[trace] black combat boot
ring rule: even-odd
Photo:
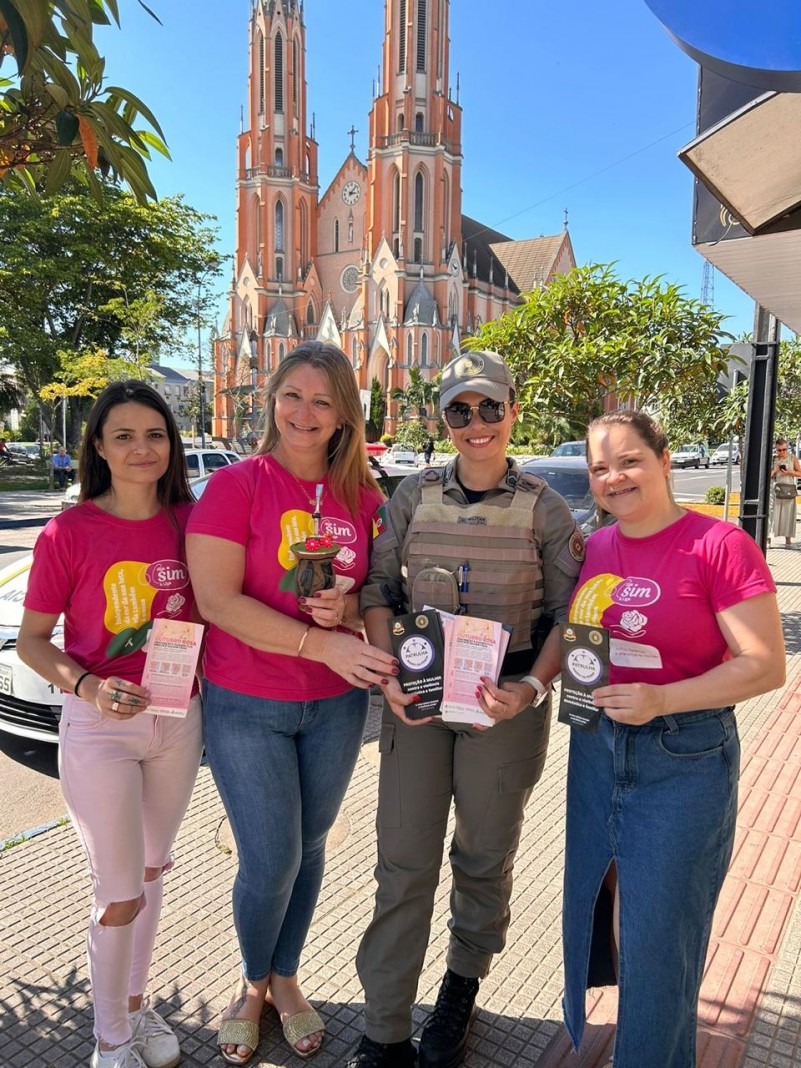
[[[364,1035],[357,1048],[347,1062],[346,1068],[416,1068],[417,1061],[414,1047],[410,1039],[401,1042],[391,1043],[378,1043]]]
[[[422,1032],[419,1048],[419,1068],[457,1068],[463,1061],[471,1023],[475,1013],[475,1001],[479,986],[479,980],[475,978],[465,978],[448,969],[440,987],[434,1010]]]

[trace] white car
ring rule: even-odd
[[[24,598],[33,557],[32,553],[27,553],[0,569],[0,731],[28,738],[56,743],[63,696],[60,690],[49,684],[20,660],[16,652],[17,638],[22,619]],[[189,483],[194,496],[199,499],[213,472]],[[60,620],[53,637],[56,645],[63,648],[63,627]]]
[[[710,465],[710,457],[704,445],[700,444],[693,445],[681,445],[671,453],[671,466],[678,468],[693,468],[698,469],[702,467],[708,469]]]
[[[737,444],[731,447],[727,444],[721,444],[715,449],[710,458],[711,465],[728,465],[730,450],[732,454],[732,463],[736,465],[740,463],[740,454]]]
[[[184,452],[187,464],[188,477],[191,481],[198,478],[202,478],[220,468],[240,461],[244,458],[232,450],[211,448],[203,449],[194,449],[186,448]],[[62,510],[66,509],[77,503],[80,491],[80,484],[76,483],[65,492],[61,505]]]
[[[394,444],[386,455],[386,462],[393,464],[404,464],[417,465],[417,454],[414,448],[410,446],[399,444]]]

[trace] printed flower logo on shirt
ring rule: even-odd
[[[182,561],[167,559],[150,563],[139,561],[119,561],[107,569],[103,582],[106,604],[103,624],[113,636],[105,650],[109,659],[136,653],[146,645],[152,625],[153,600],[160,591],[169,593],[166,604],[167,614],[175,616],[187,601],[183,595],[174,591],[185,588],[189,581],[187,567]]]
[[[620,620],[620,628],[624,630],[632,636],[642,636],[645,632],[645,627],[648,621],[647,617],[638,611],[634,610],[630,610],[622,613]]]

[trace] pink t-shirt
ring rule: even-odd
[[[272,456],[258,455],[216,472],[194,510],[187,533],[215,536],[242,545],[246,552],[243,593],[290,617],[308,624],[310,617],[299,609],[294,579],[295,559],[289,547],[312,533],[315,483],[295,479]],[[243,694],[280,700],[311,700],[343,694],[350,686],[343,678],[324,665],[300,658],[258,650],[211,624],[206,645],[204,671],[210,682]],[[342,547],[333,567],[347,593],[360,589],[366,577],[372,540],[372,517],[383,498],[378,491],[363,488],[359,513],[354,518],[333,498],[324,479],[321,532],[330,534]]]
[[[611,649],[610,683],[646,682],[660,684],[696,677],[728,659],[730,653],[716,621],[716,614],[747,599],[777,589],[765,561],[754,541],[737,526],[689,511],[667,528],[647,538],[625,537],[616,524],[593,533],[586,545],[586,557],[570,606],[570,622],[601,625],[609,630]]]
[[[144,647],[154,618],[162,616],[182,620],[192,619],[194,600],[185,563],[184,534],[192,504],[175,505],[171,518],[164,510],[146,521],[116,519],[88,500],[60,514],[48,522],[35,542],[33,562],[24,603],[27,609],[48,614],[64,614],[64,650],[87,670],[103,677],[114,675],[139,684],[145,661]]]

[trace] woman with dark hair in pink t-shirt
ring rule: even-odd
[[[253,1056],[259,1040],[258,1023],[266,1001],[278,1013],[288,1044],[297,1055],[308,1058],[320,1049],[325,1025],[298,987],[297,970],[322,881],[326,837],[335,819],[357,759],[367,712],[369,686],[384,682],[395,669],[394,657],[362,641],[358,591],[366,577],[372,542],[373,516],[384,500],[368,470],[363,415],[353,368],[342,352],[330,343],[310,342],[295,347],[272,374],[266,391],[265,434],[257,455],[217,472],[197,505],[187,535],[188,560],[199,605],[210,626],[204,661],[204,733],[207,756],[236,840],[239,866],[233,893],[234,918],[242,957],[242,979],[217,1036],[222,1056],[231,1064],[244,1064]],[[310,597],[299,597],[296,562],[290,547],[312,533],[315,525],[341,547],[333,565],[337,584]]]
[[[670,455],[662,429],[644,412],[622,411],[601,417],[589,426],[587,455],[593,496],[618,522],[591,535],[571,606],[570,622],[606,628],[610,639],[610,682],[592,693],[601,713],[597,731],[572,729],[569,754],[564,909],[565,1019],[576,1049],[584,1032],[586,987],[617,984],[620,992],[613,1068],[692,1068],[695,1064],[697,1001],[714,908],[731,856],[736,818],[739,751],[733,704],[776,688],[784,681],[784,645],[773,580],[755,543],[738,527],[680,508],[670,491]]]
[[[171,1068],[181,1060],[177,1036],[144,998],[161,908],[164,873],[171,867],[170,850],[192,793],[202,747],[200,701],[196,694],[184,719],[146,714],[150,696],[141,684],[147,638],[156,616],[189,621],[195,614],[183,542],[191,501],[183,450],[174,420],[162,397],[146,383],[134,380],[112,383],[99,396],[90,412],[82,445],[80,504],[49,521],[36,542],[18,644],[20,658],[55,686],[66,691],[59,730],[59,772],[65,800],[89,862],[95,898],[87,935],[87,954],[94,1006],[96,1044],[90,1068]],[[64,616],[63,651],[52,638],[60,615]]]

